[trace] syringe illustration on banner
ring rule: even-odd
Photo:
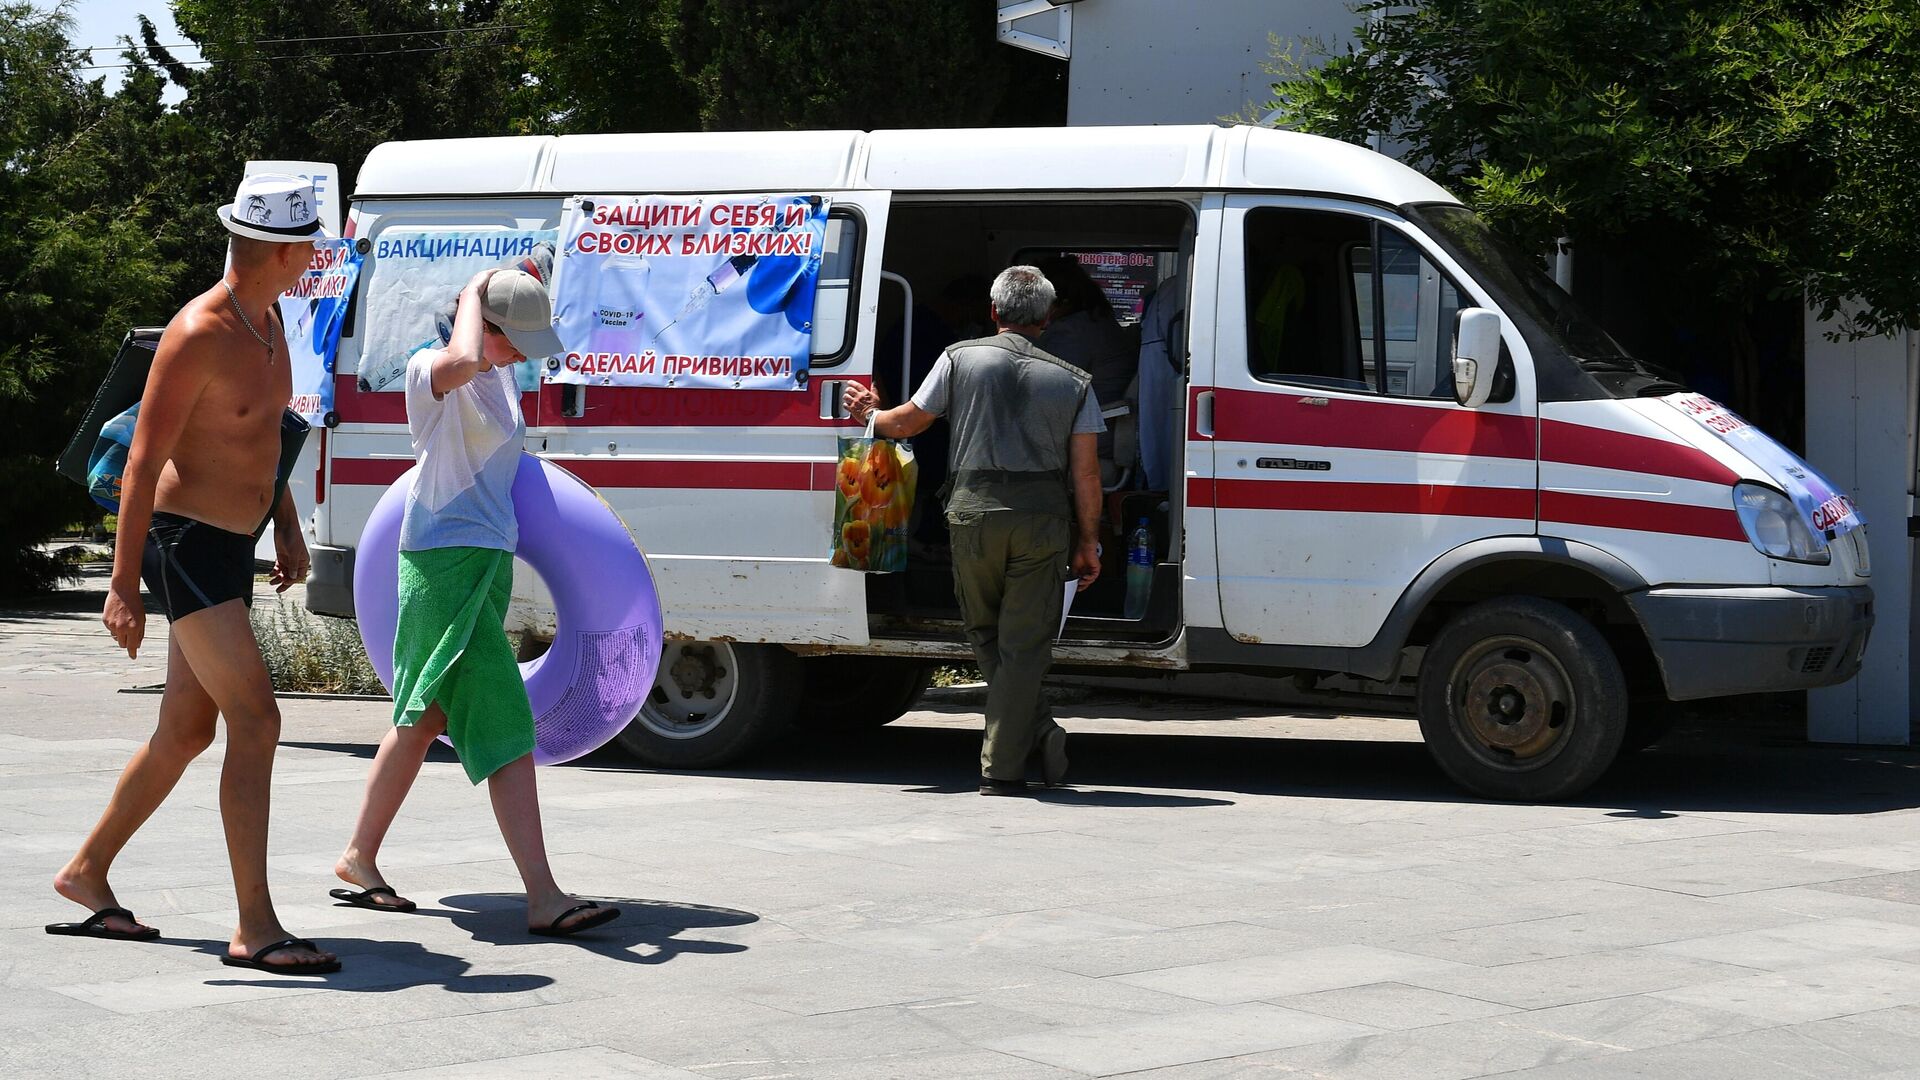
[[[757,255],[743,254],[728,258],[694,288],[683,309],[648,339],[648,348],[656,345],[667,330],[692,314],[704,310],[715,297],[746,276],[759,259]]]

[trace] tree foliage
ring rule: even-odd
[[[1289,126],[1359,143],[1380,132],[1409,146],[1408,160],[1457,192],[1504,231],[1542,251],[1557,237],[1665,236],[1726,299],[1741,303],[1763,294],[1804,294],[1828,316],[1860,299],[1851,329],[1862,335],[1920,323],[1920,120],[1920,8],[1910,0],[1708,0],[1667,4],[1633,0],[1425,0],[1416,4],[1372,2],[1355,43],[1317,68],[1287,53],[1276,67],[1275,107]]]
[[[107,95],[101,82],[82,80],[68,37],[69,20],[62,11],[43,12],[21,2],[0,5],[0,593],[30,592],[50,586],[63,568],[33,546],[65,524],[86,516],[91,505],[77,489],[56,477],[51,468],[126,328],[163,317],[180,267],[164,255],[153,237],[158,209],[152,151],[174,133],[160,105],[161,79],[150,71],[138,70],[118,95]]]
[[[944,126],[1058,122],[1065,109],[1058,65],[993,43],[991,8],[974,0],[625,0],[338,0],[322,5],[291,5],[272,0],[172,0],[175,22],[198,52],[175,55],[144,16],[126,28],[125,83],[112,93],[105,78],[84,79],[64,3],[49,12],[21,0],[0,0],[0,592],[30,592],[51,585],[61,568],[34,545],[97,511],[78,489],[55,478],[51,468],[123,335],[131,326],[159,324],[222,271],[226,237],[214,218],[250,159],[316,160],[337,163],[348,195],[360,163],[381,141],[490,135],[754,127]],[[178,104],[162,104],[168,82],[185,92]]]

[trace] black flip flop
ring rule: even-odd
[[[144,926],[134,931],[115,930],[106,926],[106,919],[116,916],[138,923],[131,911],[118,907],[106,907],[95,912],[87,919],[80,922],[58,923],[45,925],[46,933],[59,936],[91,937],[113,940],[143,941],[158,938],[161,933],[157,928]]]
[[[604,925],[619,917],[620,909],[616,907],[603,908],[598,904],[590,901],[578,905],[564,912],[546,927],[530,929],[530,933],[538,936],[555,937],[565,937]],[[568,926],[561,926],[569,917],[584,911],[596,912]]]
[[[326,974],[339,971],[341,967],[339,960],[278,964],[265,962],[263,958],[277,951],[288,948],[299,947],[318,952],[317,946],[309,939],[289,938],[265,946],[246,958],[237,958],[230,955],[222,955],[222,964],[286,975]]]
[[[415,911],[418,906],[412,901],[399,897],[392,888],[385,886],[378,886],[359,891],[337,888],[330,890],[329,896],[348,905],[367,909],[400,913],[409,913]],[[381,895],[392,897],[398,903],[382,903],[374,898]]]

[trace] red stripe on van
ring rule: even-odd
[[[586,416],[563,417],[559,387],[548,383],[537,393],[522,394],[522,408],[530,426],[561,427],[630,427],[645,428],[695,426],[740,427],[798,427],[854,429],[850,419],[821,419],[818,384],[794,391],[772,390],[641,387],[587,387]],[[359,392],[354,376],[336,376],[335,407],[342,422],[406,424],[405,394],[397,391]],[[870,376],[835,377],[836,382],[870,383]]]
[[[1543,491],[1541,495],[1541,515],[1544,522],[1689,536],[1745,543],[1747,538],[1736,513],[1729,507],[1725,509],[1634,499]]]
[[[1529,489],[1433,485],[1194,479],[1188,482],[1188,506],[1203,508],[1478,517],[1529,520],[1534,516],[1534,492]],[[1735,513],[1729,509],[1548,491],[1539,494],[1542,521],[1742,542],[1747,539]]]
[[[1231,509],[1279,510],[1500,518],[1532,521],[1535,511],[1535,492],[1530,488],[1503,488],[1418,484],[1196,479],[1189,482],[1189,505]]]
[[[813,491],[831,491],[833,466],[829,463],[741,461],[666,461],[602,459],[582,460],[551,458],[553,462],[597,488],[621,488]],[[340,459],[332,461],[332,473],[335,484],[384,487],[395,482],[414,462],[404,459]]]
[[[1542,457],[1544,461],[1700,481],[1731,486],[1739,480],[1739,476],[1706,452],[1683,443],[1553,420],[1544,420],[1541,433]]]
[[[1220,440],[1532,460],[1537,452],[1533,420],[1527,417],[1482,412],[1390,399],[1374,401],[1317,395],[1308,387],[1274,392],[1215,389],[1213,438]]]

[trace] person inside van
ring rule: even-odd
[[[1051,319],[1037,343],[1041,349],[1087,372],[1093,379],[1092,388],[1102,410],[1123,402],[1138,367],[1137,343],[1128,330],[1118,324],[1111,302],[1075,256],[1061,255],[1042,259],[1036,264],[1056,290]]]
[[[400,536],[398,609],[393,666],[394,723],[377,750],[354,832],[334,871],[357,890],[333,889],[330,896],[357,907],[408,913],[417,906],[390,888],[378,867],[378,851],[435,738],[447,733],[471,782],[487,781],[495,817],[526,889],[528,930],[541,936],[566,936],[618,918],[619,908],[579,900],[562,891],[553,878],[543,839],[534,768],[534,720],[522,676],[504,629],[519,531],[511,495],[526,431],[512,365],[563,351],[551,324],[550,298],[541,280],[521,269],[488,269],[472,277],[459,296],[447,347],[421,349],[407,361],[405,384],[408,421],[419,466],[405,503]]]
[[[1041,349],[1087,372],[1092,378],[1092,390],[1102,413],[1121,404],[1133,409],[1134,381],[1138,368],[1138,339],[1134,332],[1118,324],[1111,303],[1101,288],[1073,255],[1044,258],[1036,264],[1057,290],[1050,322],[1037,342]],[[1096,441],[1102,487],[1115,483],[1132,461],[1117,461],[1115,427],[1109,424]]]

